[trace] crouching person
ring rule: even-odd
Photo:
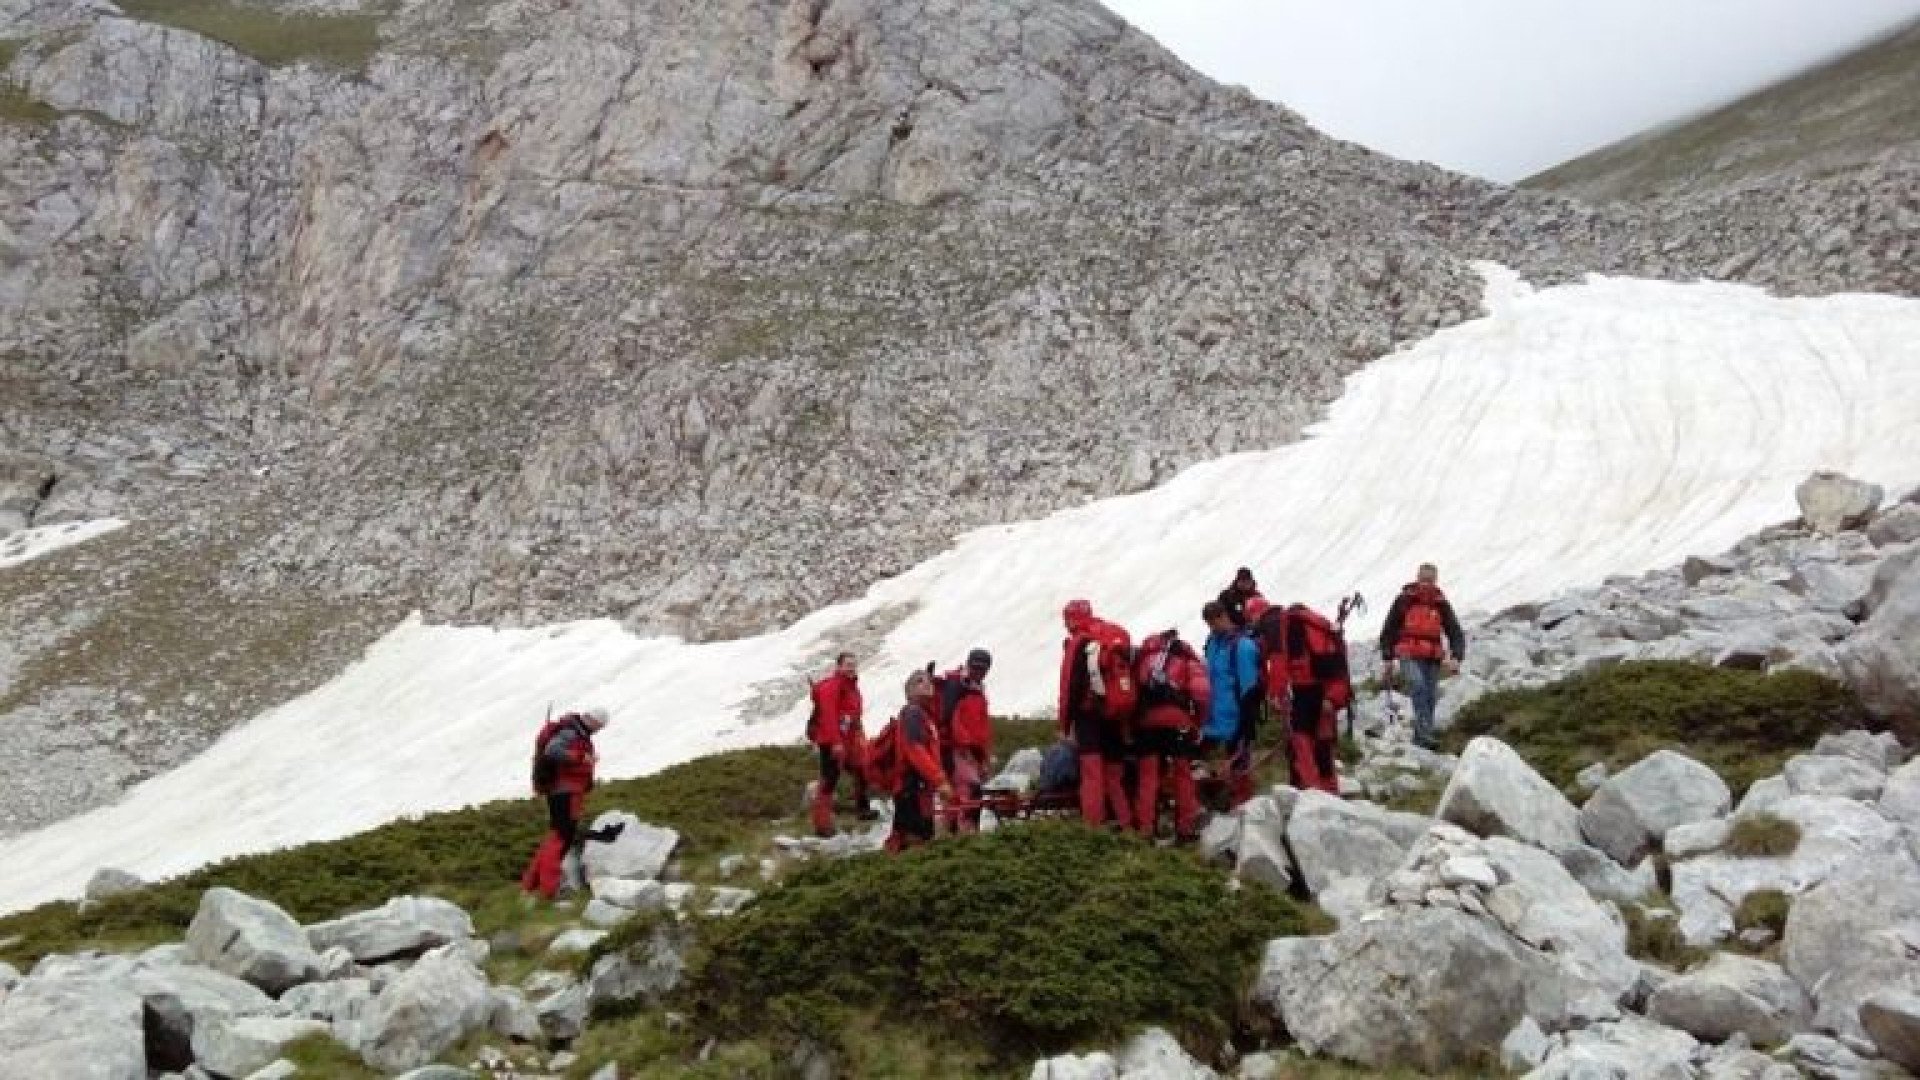
[[[875,775],[889,780],[893,799],[892,827],[885,843],[886,850],[895,853],[926,844],[935,836],[936,798],[951,800],[953,794],[941,766],[941,755],[934,715],[934,679],[927,671],[917,670],[906,680],[906,705],[873,742],[872,765]]]
[[[1138,752],[1138,784],[1134,806],[1139,831],[1151,837],[1157,828],[1163,770],[1170,774],[1174,800],[1176,841],[1185,843],[1197,838],[1199,802],[1191,765],[1198,752],[1200,725],[1208,710],[1210,693],[1206,662],[1172,629],[1144,640],[1138,652],[1135,673],[1142,711],[1134,749]]]

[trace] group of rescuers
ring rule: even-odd
[[[1229,586],[1201,610],[1210,634],[1198,651],[1171,629],[1133,643],[1124,629],[1097,616],[1086,599],[1066,603],[1057,708],[1060,738],[1042,775],[1076,772],[1078,812],[1083,821],[1156,835],[1164,785],[1171,788],[1173,838],[1182,844],[1197,839],[1202,810],[1196,768],[1218,780],[1229,809],[1254,797],[1257,727],[1264,713],[1283,719],[1292,785],[1337,794],[1337,718],[1354,703],[1344,638],[1345,604],[1337,622],[1301,604],[1273,606],[1261,595],[1251,571],[1242,566]],[[985,648],[972,648],[962,665],[936,677],[933,664],[913,671],[905,681],[905,703],[871,740],[865,735],[863,698],[853,653],[839,653],[831,672],[812,685],[807,738],[818,754],[819,774],[809,806],[812,827],[821,836],[833,835],[836,796],[843,777],[850,781],[855,815],[873,821],[872,794],[891,796],[894,817],[885,848],[895,852],[931,841],[939,824],[955,834],[978,831],[985,784],[994,769],[993,736],[986,686],[993,659]],[[1439,679],[1463,660],[1466,640],[1432,563],[1422,565],[1391,606],[1378,639],[1389,685],[1401,683],[1412,705],[1414,743],[1432,749]],[[585,840],[615,838],[581,832],[580,821],[597,760],[592,738],[609,720],[604,708],[548,720],[535,739],[534,787],[547,803],[550,828],[522,878],[523,889],[551,898],[565,885],[564,861]]]

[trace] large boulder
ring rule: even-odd
[[[593,822],[592,831],[599,832],[616,823],[624,826],[612,842],[588,840],[584,849],[584,865],[587,878],[657,879],[663,872],[679,842],[679,835],[675,830],[646,824],[630,812],[611,811],[600,815]]]
[[[281,1016],[287,1010],[254,985],[216,970],[190,965],[138,965],[125,981],[143,1001],[149,1068],[181,1071],[195,1061],[194,1040],[196,1031],[216,1019]]]
[[[1816,1027],[1857,1045],[1868,1039],[1858,1013],[1868,999],[1885,992],[1920,993],[1920,866],[1901,848],[1862,853],[1835,870],[1826,880],[1797,899],[1788,915],[1783,946],[1785,967],[1814,1000]]]
[[[1270,797],[1261,797],[1249,801],[1239,809],[1240,832],[1235,846],[1235,875],[1243,880],[1260,882],[1280,891],[1287,891],[1292,885],[1291,861],[1286,847],[1289,807]]]
[[[449,945],[430,951],[385,987],[350,1030],[349,1043],[368,1065],[391,1073],[424,1066],[470,1033],[488,1025],[493,1005],[487,980],[459,946]]]
[[[1489,737],[1472,739],[1461,756],[1436,811],[1436,816],[1484,837],[1507,836],[1557,853],[1581,843],[1578,810],[1555,788],[1507,745]]]
[[[327,1023],[343,1043],[349,1041],[355,1026],[365,1014],[375,997],[372,981],[364,978],[347,978],[338,980],[306,984],[289,990],[281,999],[281,1003],[292,1015]]]
[[[1878,799],[1886,780],[1885,771],[1871,766],[1854,757],[1818,755],[1797,755],[1786,763],[1783,773],[1790,788],[1795,794],[1829,796],[1870,802]]]
[[[1551,1042],[1546,1060],[1537,1068],[1525,1074],[1527,1080],[1695,1080],[1693,1061],[1699,1050],[1698,1043],[1687,1034],[1664,1027],[1628,1013],[1622,1017],[1567,1032]]]
[[[1781,966],[1763,960],[1721,952],[1704,965],[1661,984],[1648,999],[1646,1014],[1651,1020],[1710,1042],[1721,1042],[1739,1032],[1761,1045],[1782,1043],[1809,1024],[1812,1009],[1804,991]]]
[[[1327,938],[1280,939],[1269,944],[1255,992],[1256,1001],[1271,1008],[1305,1053],[1330,1056],[1377,1068],[1406,1066],[1435,1071],[1477,1062],[1488,1047],[1497,1045],[1529,1009],[1530,996],[1555,997],[1558,974],[1545,959],[1531,953],[1495,927],[1460,910],[1424,908],[1352,925]]]
[[[192,1044],[195,1061],[201,1069],[219,1078],[247,1078],[274,1062],[287,1044],[309,1036],[329,1032],[328,1024],[300,1017],[235,1017],[217,1016],[195,1027]]]
[[[1389,834],[1385,811],[1370,804],[1355,803],[1315,790],[1301,792],[1285,827],[1285,839],[1310,893],[1317,896],[1336,879],[1347,878],[1375,879],[1393,871],[1405,857],[1405,845]]]
[[[1620,903],[1635,903],[1645,899],[1657,889],[1658,884],[1654,861],[1650,858],[1641,860],[1632,870],[1624,868],[1599,849],[1586,845],[1579,845],[1560,853],[1559,861],[1572,877],[1595,898]]]
[[[1631,866],[1644,857],[1670,828],[1724,815],[1731,807],[1731,792],[1725,783],[1711,768],[1672,750],[1659,750],[1603,782],[1579,813],[1580,828],[1587,840],[1624,866]]]
[[[393,898],[379,908],[308,926],[306,934],[314,950],[323,953],[335,948],[344,948],[358,963],[372,965],[404,957],[415,957],[433,948],[470,938],[474,932],[470,916],[458,906],[438,898],[407,896]]]
[[[268,902],[225,887],[215,887],[205,892],[184,940],[190,960],[248,981],[275,996],[292,986],[318,978],[324,966],[299,925],[285,911]]]
[[[1803,521],[1809,529],[1819,533],[1832,534],[1864,525],[1879,507],[1885,494],[1881,486],[1862,482],[1836,472],[1818,471],[1796,486],[1795,493]]]
[[[1884,548],[1920,540],[1920,505],[1901,503],[1876,516],[1866,529],[1866,534],[1874,546]]]
[[[1898,768],[1908,755],[1895,736],[1888,732],[1870,732],[1860,728],[1839,732],[1830,732],[1821,736],[1812,752],[1816,755],[1847,757],[1853,758],[1882,773],[1888,773]]]
[[[1860,1011],[1861,1022],[1882,1057],[1912,1072],[1920,1073],[1920,994],[1891,990],[1878,993],[1864,1001]]]
[[[637,944],[624,951],[603,955],[595,961],[587,981],[589,998],[596,1004],[603,1001],[624,1002],[640,998],[656,1000],[672,992],[679,984],[686,968],[686,956],[692,944],[689,934],[675,923],[662,923],[651,932],[643,945]]]
[[[1501,882],[1485,894],[1485,910],[1515,938],[1552,958],[1579,985],[1591,989],[1607,1002],[1618,1002],[1639,979],[1639,965],[1626,953],[1627,928],[1612,905],[1597,901],[1553,855],[1507,838],[1499,837],[1484,840],[1481,847]]]
[[[1910,721],[1920,715],[1920,546],[1885,561],[1877,572],[1866,603],[1871,612],[1855,634],[1839,649],[1837,655],[1844,680],[1869,708],[1882,715]]]
[[[1680,913],[1680,931],[1690,945],[1708,946],[1724,940],[1733,933],[1733,913],[1749,893],[1773,889],[1794,896],[1822,882],[1839,867],[1865,852],[1897,852],[1901,846],[1900,829],[1867,804],[1836,797],[1793,795],[1773,805],[1767,812],[1797,825],[1802,836],[1792,854],[1777,858],[1741,858],[1721,852],[1674,863],[1671,868],[1671,895]]]
[[[130,988],[105,980],[30,978],[12,989],[0,1003],[0,1080],[146,1080],[148,1073],[143,1031],[141,999]]]

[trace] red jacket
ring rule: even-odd
[[[536,738],[535,759],[543,758],[549,763],[554,778],[545,791],[556,793],[585,793],[593,788],[596,759],[591,733],[582,717],[569,713],[544,724]]]
[[[836,672],[812,685],[812,712],[808,735],[813,744],[824,747],[839,745],[844,741],[858,741],[848,738],[861,728],[863,704],[856,676],[848,676]]]
[[[1154,669],[1160,662],[1164,635],[1158,635],[1143,642],[1136,662],[1135,681],[1140,690],[1142,707],[1141,726],[1145,728],[1181,730],[1189,729],[1202,722],[1207,715],[1210,699],[1210,685],[1206,662],[1184,642],[1179,642],[1165,658],[1164,683],[1156,679]]]
[[[1087,664],[1086,647],[1091,642],[1097,642],[1104,636],[1117,636],[1124,632],[1096,616],[1070,632],[1064,644],[1056,715],[1062,736],[1070,736],[1073,730],[1073,718],[1079,712],[1087,710],[1100,711],[1092,687],[1094,673]]]
[[[947,689],[935,700],[939,710],[938,727],[941,736],[952,749],[974,751],[983,755],[991,755],[992,735],[989,704],[983,686],[970,680],[965,668],[956,668],[942,676],[942,686]]]
[[[901,766],[894,796],[908,795],[915,787],[924,785],[924,789],[935,790],[948,784],[942,767],[938,731],[930,713],[917,704],[909,703],[899,715],[897,735]]]

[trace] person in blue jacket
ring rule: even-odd
[[[1255,642],[1236,627],[1226,607],[1217,601],[1206,604],[1201,612],[1211,632],[1204,647],[1212,696],[1203,735],[1208,745],[1210,762],[1226,759],[1229,779],[1230,805],[1235,808],[1252,798],[1254,783],[1252,764],[1257,721],[1262,708],[1259,650]]]

